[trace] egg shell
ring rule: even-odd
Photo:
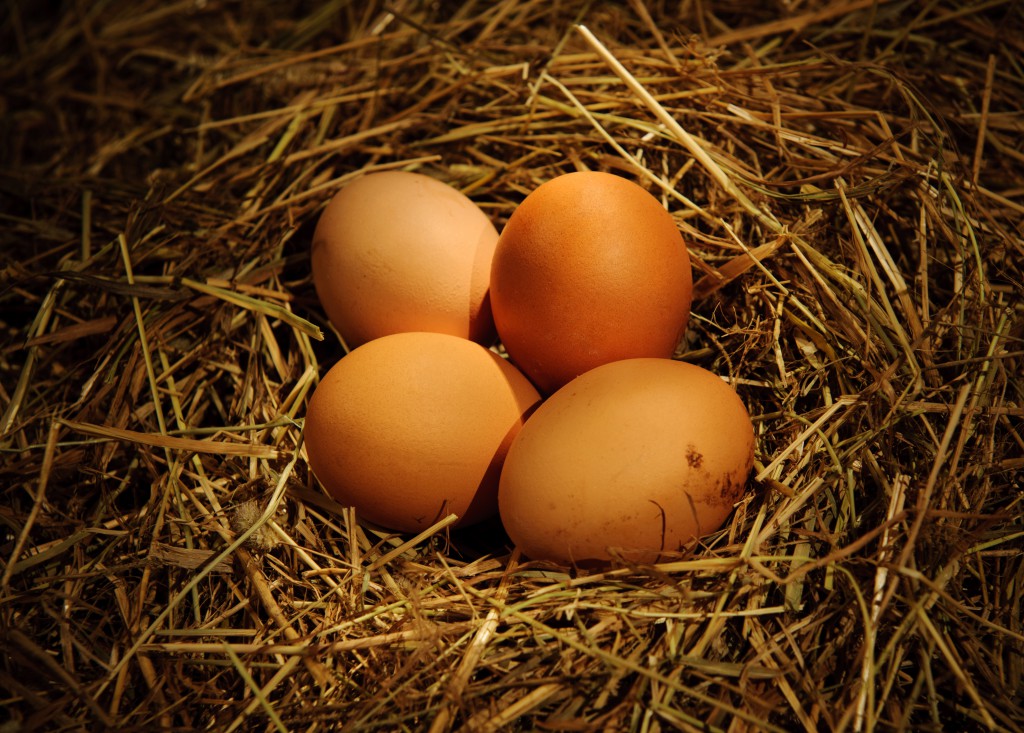
[[[540,396],[523,374],[496,354],[473,342],[446,334],[411,332],[385,336],[362,345],[338,361],[325,375],[310,398],[303,431],[309,466],[329,494],[343,505],[356,507],[357,515],[387,529],[406,532],[420,531],[451,512],[459,515],[458,525],[470,524],[496,514],[498,477],[508,446]]]
[[[542,403],[516,437],[508,453],[500,480],[499,503],[501,518],[507,532],[527,557],[565,564],[609,561],[616,555],[635,562],[653,562],[720,528],[743,493],[754,458],[754,431],[748,412],[736,392],[718,376],[693,364],[663,359],[639,358],[602,365],[573,380]]]
[[[444,332],[490,345],[496,336],[488,295],[491,262],[498,234],[490,219],[473,201],[451,186],[425,175],[406,171],[387,171],[367,174],[342,188],[330,201],[320,216],[313,236],[311,262],[315,290],[330,321],[350,348],[388,334],[410,331]]]
[[[549,180],[530,193],[515,210],[501,233],[493,259],[491,275],[491,304],[498,333],[513,362],[547,395],[589,369],[616,360],[641,357],[671,357],[686,328],[692,297],[692,275],[687,248],[671,214],[649,192],[629,180],[603,172],[573,172]]]

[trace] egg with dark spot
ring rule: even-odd
[[[566,384],[540,405],[513,440],[502,470],[498,497],[500,514],[506,530],[527,557],[564,564],[606,562],[618,557],[635,562],[656,562],[670,557],[697,539],[720,529],[743,494],[754,459],[754,428],[745,405],[731,386],[718,376],[696,365],[660,358],[638,358],[613,362],[594,368]]]

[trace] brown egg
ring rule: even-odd
[[[499,335],[513,362],[546,394],[588,370],[610,361],[640,357],[671,357],[688,323],[692,293],[692,278],[687,249],[671,214],[645,189],[621,177],[601,172],[574,172],[554,178],[538,187],[516,208],[502,232],[493,259],[491,275],[491,304]]]
[[[409,331],[426,331],[453,334],[489,345],[495,335],[488,294],[491,261],[498,234],[488,217],[467,197],[447,184],[422,174],[400,171],[370,173],[345,186],[325,207],[314,233],[311,255],[314,286],[328,318],[350,348],[387,334]]]
[[[573,380],[541,404],[518,434],[507,455],[500,482],[499,505],[504,528],[526,556],[566,564],[610,560],[616,555],[636,562],[653,562],[720,528],[743,493],[753,461],[754,431],[747,411],[735,391],[719,377],[695,365],[664,359],[641,358],[610,363],[596,368]]]
[[[345,506],[355,506],[358,516],[389,529],[410,532],[422,530],[449,513],[460,515],[459,525],[467,525],[495,514],[499,471],[509,444],[539,396],[526,377],[498,355],[473,342],[446,334],[411,332],[382,337],[356,348],[333,366],[318,385],[309,402],[304,429],[305,446],[310,467],[329,494]]]

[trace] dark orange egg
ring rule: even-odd
[[[671,214],[647,190],[624,178],[603,172],[574,172],[557,177],[539,186],[516,208],[498,240],[491,267],[491,305],[498,333],[513,362],[545,393],[550,393],[577,376],[603,363],[635,357],[671,357],[683,334],[689,317],[692,294],[692,277],[687,248]]]

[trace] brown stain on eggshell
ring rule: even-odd
[[[328,371],[312,395],[305,420],[304,437],[310,468],[330,495],[343,505],[356,507],[358,516],[389,529],[410,532],[422,530],[452,511],[464,527],[496,513],[498,480],[507,450],[540,396],[524,375],[498,355],[471,341],[445,334],[413,332],[385,336],[356,348]]]
[[[500,513],[508,533],[526,556],[565,564],[613,559],[615,547],[630,560],[652,562],[721,527],[742,494],[753,463],[754,430],[748,413],[736,392],[717,375],[694,365],[665,359],[643,358],[615,362],[595,368],[567,384],[539,406],[512,443],[503,468],[499,492]]]
[[[692,273],[686,246],[671,214],[648,191],[628,180],[608,173],[585,171],[561,175],[539,186],[516,208],[502,232],[494,254],[491,273],[491,304],[498,333],[513,362],[524,371],[546,395],[593,367],[616,360],[640,357],[671,357],[685,329],[692,299]]]
[[[499,232],[475,202],[447,184],[422,174],[400,171],[370,173],[346,185],[331,199],[319,218],[313,237],[311,263],[315,288],[326,315],[350,348],[388,334],[410,331],[425,331],[451,334],[489,345],[495,336],[489,296],[490,267]]]

